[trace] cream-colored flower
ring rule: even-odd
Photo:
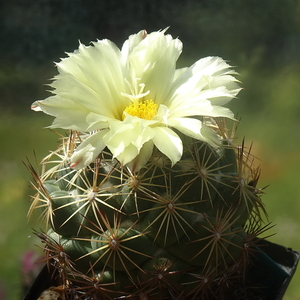
[[[188,136],[205,141],[213,145],[218,143],[217,135],[201,122],[201,117],[220,117],[235,118],[229,109],[222,106],[236,96],[240,89],[234,76],[235,73],[225,61],[218,57],[207,57],[199,60],[189,68],[176,69],[176,62],[182,50],[182,42],[178,39],[174,39],[163,31],[159,31],[148,34],[143,30],[126,40],[121,50],[109,40],[99,40],[88,47],[80,43],[78,50],[56,64],[59,73],[51,84],[53,96],[33,103],[32,109],[46,113],[55,117],[52,128],[71,129],[89,134],[75,150],[71,158],[72,167],[79,169],[91,163],[106,146],[123,165],[129,164],[133,170],[137,170],[148,161],[155,146],[170,159],[173,165],[180,159],[182,154],[182,141],[174,129]]]

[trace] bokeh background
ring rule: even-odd
[[[201,57],[212,55],[220,56],[236,67],[243,88],[238,98],[230,103],[230,107],[241,119],[237,134],[239,140],[245,139],[248,146],[253,142],[253,154],[258,157],[262,172],[259,187],[269,185],[263,198],[271,221],[277,226],[269,232],[275,234],[269,240],[300,251],[300,184],[299,180],[300,156],[300,1],[294,0],[143,0],[136,1],[113,0],[0,0],[0,188],[0,299],[16,300],[22,298],[24,292],[22,286],[26,285],[31,267],[32,251],[37,252],[39,243],[31,227],[40,225],[25,220],[30,201],[29,173],[23,163],[27,158],[34,164],[56,147],[57,135],[44,127],[51,123],[52,117],[30,111],[30,103],[48,96],[47,84],[56,71],[53,63],[78,47],[78,40],[86,44],[97,39],[109,38],[120,47],[129,34],[145,29],[149,32],[170,27],[168,32],[184,42],[184,51],[178,63],[179,66],[188,66]],[[300,299],[300,271],[298,270],[283,299],[290,300]]]

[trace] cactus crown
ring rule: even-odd
[[[203,108],[208,100],[202,102],[197,98],[197,94],[215,94],[215,103],[220,104],[232,92],[231,96],[237,92],[233,77],[221,62],[210,58],[210,63],[220,64],[215,73],[217,77],[224,71],[222,78],[219,82],[206,72],[207,60],[198,63],[189,71],[200,72],[199,78],[193,79],[189,73],[174,80],[174,102],[158,102],[151,91],[144,93],[142,102],[132,102],[123,107],[124,113],[120,120],[113,121],[106,116],[99,117],[99,112],[90,112],[87,116],[82,106],[90,107],[88,101],[78,104],[63,87],[69,84],[62,75],[54,86],[61,101],[69,97],[90,121],[88,128],[80,118],[79,113],[71,112],[79,118],[73,125],[68,126],[69,118],[63,121],[57,98],[51,98],[35,103],[34,107],[56,116],[56,123],[65,124],[62,128],[70,129],[67,136],[61,136],[59,148],[43,159],[40,174],[29,166],[34,178],[33,185],[36,191],[28,215],[37,210],[47,226],[45,232],[37,233],[45,245],[46,259],[58,286],[62,288],[65,297],[90,299],[219,299],[226,296],[237,282],[242,282],[247,269],[249,255],[256,250],[256,239],[261,230],[262,219],[266,214],[260,195],[263,191],[257,187],[260,171],[254,164],[254,159],[243,143],[239,146],[234,145],[235,123],[232,131],[228,130],[224,117],[228,117],[228,111],[218,108],[218,117],[205,113],[203,117],[194,120],[190,118],[168,117],[167,121],[174,130],[157,120],[167,118],[166,108],[169,114],[179,115],[176,105],[190,115],[187,107],[193,107],[197,116],[198,104]],[[132,56],[129,60],[133,66],[137,48],[145,41],[147,35],[143,32],[129,39],[133,45],[127,49]],[[178,95],[184,95],[191,79],[198,88],[193,96],[198,101],[185,104]],[[173,41],[161,31],[154,36],[179,50],[178,40]],[[100,48],[105,57],[107,41],[92,48],[80,48],[78,55]],[[73,73],[77,87],[79,79],[87,85],[91,84],[78,73]],[[188,129],[188,123],[202,128],[197,134]],[[155,62],[159,65],[161,57],[157,56]],[[91,96],[91,91],[84,88],[86,94]],[[210,89],[204,88],[209,80]],[[103,111],[109,108],[103,103]],[[59,68],[64,71],[64,63]],[[145,99],[150,94],[153,99]],[[181,81],[181,88],[176,81]]]

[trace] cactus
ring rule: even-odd
[[[147,84],[140,85],[141,77],[137,79],[140,90],[133,93],[130,98],[125,91],[122,96],[131,102],[124,111],[115,126],[122,126],[127,119],[149,121],[148,127],[157,135],[167,128],[169,134],[175,141],[173,145],[169,140],[164,144],[163,135],[159,136],[159,141],[149,133],[152,139],[144,139],[147,127],[130,126],[120,135],[128,135],[130,139],[133,132],[144,140],[139,147],[133,142],[118,152],[110,142],[117,133],[111,132],[114,125],[104,118],[98,121],[104,129],[95,127],[95,113],[85,116],[92,119],[92,124],[80,126],[81,119],[76,123],[76,110],[72,112],[74,120],[62,121],[62,115],[65,111],[62,103],[60,112],[50,105],[58,99],[74,99],[82,97],[78,78],[88,86],[92,77],[85,76],[83,65],[78,64],[81,74],[74,83],[72,78],[63,73],[71,60],[65,59],[58,66],[61,73],[53,83],[55,97],[33,103],[33,109],[43,111],[56,117],[55,126],[69,130],[66,136],[61,135],[59,148],[43,159],[40,172],[29,166],[34,179],[33,186],[37,192],[34,196],[28,215],[38,210],[46,225],[45,231],[37,233],[43,243],[49,268],[66,298],[100,299],[226,299],[238,282],[242,282],[245,276],[250,254],[256,251],[256,239],[266,212],[260,197],[262,190],[257,187],[260,171],[254,164],[254,159],[243,143],[239,147],[234,144],[236,120],[231,131],[227,127],[226,117],[233,118],[225,107],[222,113],[208,114],[195,118],[194,126],[201,124],[201,134],[191,133],[191,129],[181,129],[187,124],[170,121],[173,132],[166,125],[160,127],[151,123],[160,112],[151,91],[147,92]],[[233,98],[238,91],[235,80],[226,63],[215,72],[222,77],[219,82],[212,80],[205,72],[197,80],[198,86],[204,77],[212,91],[217,91],[214,97]],[[127,40],[132,43],[126,49],[130,52],[149,38],[143,31]],[[178,49],[178,40],[172,40],[161,31],[154,33],[155,37],[165,39]],[[86,51],[92,51],[101,46],[83,48],[71,55],[68,59],[79,58]],[[184,116],[199,115],[193,103],[189,103],[193,111]],[[72,96],[69,90],[73,84],[79,89]],[[209,57],[209,63],[214,64],[221,61]],[[108,76],[107,67],[101,60],[105,75]],[[157,63],[166,56],[161,55],[155,58]],[[119,138],[118,142],[122,144],[128,137]],[[92,64],[85,64],[84,68],[93,68]],[[91,94],[91,86],[84,91]],[[109,45],[105,39],[102,47]],[[199,65],[206,68],[202,60]],[[220,86],[227,89],[220,92]],[[204,92],[199,88],[196,93]],[[185,79],[179,75],[179,81]],[[212,96],[205,96],[206,101]],[[84,109],[78,105],[76,109]]]

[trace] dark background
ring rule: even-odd
[[[136,1],[108,0],[0,0],[0,188],[0,282],[0,299],[21,299],[21,287],[24,277],[21,271],[23,254],[39,248],[33,245],[39,243],[32,234],[33,222],[26,223],[26,213],[30,203],[28,183],[30,176],[23,164],[27,157],[34,162],[34,150],[38,161],[56,147],[56,135],[43,128],[53,120],[47,116],[29,111],[33,101],[49,96],[46,85],[56,73],[54,63],[66,56],[65,52],[73,52],[78,46],[79,41],[85,44],[98,39],[108,38],[120,46],[129,35],[145,29],[149,32],[170,27],[168,31],[173,37],[179,37],[185,45],[178,66],[188,66],[203,56],[216,55],[228,60],[240,74],[243,89],[238,98],[230,103],[230,108],[242,118],[238,131],[239,140],[246,136],[246,144],[254,142],[253,151],[260,159],[262,169],[261,186],[271,184],[263,198],[271,221],[277,224],[272,233],[278,233],[270,240],[300,250],[299,232],[300,199],[299,173],[300,157],[300,2],[296,0],[143,0]],[[300,280],[299,271],[286,294],[285,300],[300,300],[300,291],[296,282]]]

